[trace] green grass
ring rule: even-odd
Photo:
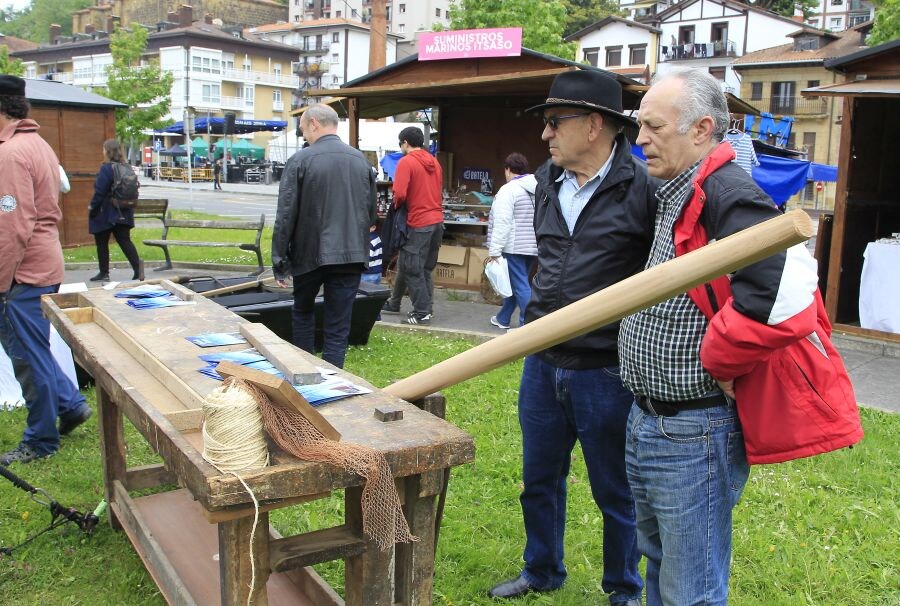
[[[257,264],[255,253],[234,248],[217,248],[185,247],[169,248],[172,261],[182,262],[251,265]],[[195,241],[237,242],[241,243],[252,242],[255,237],[255,232],[248,230],[171,228],[167,238]],[[165,261],[163,251],[160,247],[144,246],[143,241],[149,239],[161,239],[162,227],[159,221],[141,219],[131,233],[131,238],[137,248],[140,258],[146,261]],[[64,262],[69,263],[85,262],[89,263],[97,261],[95,245],[85,245],[64,250]],[[227,220],[229,218],[193,211],[173,211],[173,218],[184,219]],[[265,227],[260,242],[264,263],[270,263],[271,257],[272,227]],[[111,237],[110,258],[112,262],[126,261],[124,254]]]
[[[735,511],[734,556],[730,603],[739,606],[900,604],[898,560],[898,457],[900,416],[864,409],[865,440],[855,448],[781,465],[754,467],[742,500]],[[512,364],[446,390],[449,420],[474,436],[477,448],[476,462],[453,470],[436,566],[434,604],[450,606],[491,604],[484,592],[495,582],[515,575],[520,568],[523,533],[518,497],[521,488],[520,441],[515,404],[521,364]],[[125,536],[102,525],[88,538],[69,526],[42,537],[10,558],[0,559],[0,604],[39,605],[76,604],[155,605],[164,603]],[[528,597],[516,603],[573,606],[605,603],[600,590],[602,542],[600,516],[592,501],[580,450],[575,451],[571,477],[566,547],[569,578],[562,591]],[[30,482],[49,491],[58,501],[81,509],[93,508],[103,492],[95,418],[64,440],[61,451],[50,459],[12,468]],[[385,385],[472,346],[468,341],[376,329],[368,346],[350,348],[346,368],[378,385]],[[0,545],[13,545],[47,524],[48,513],[11,485],[0,478]],[[341,496],[274,512],[271,522],[284,534],[340,523]],[[15,445],[24,424],[25,412],[0,413],[0,444]],[[151,463],[155,457],[129,427],[129,463]],[[316,567],[331,584],[341,585],[341,563]]]

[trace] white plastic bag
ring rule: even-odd
[[[60,178],[60,193],[69,193],[70,189],[71,189],[69,181],[65,171],[61,165],[59,166]]]
[[[485,274],[496,293],[504,298],[512,296],[512,290],[510,282],[507,261],[503,256],[494,261],[488,261],[485,266]]]

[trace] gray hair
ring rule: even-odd
[[[315,119],[321,126],[337,126],[339,122],[339,117],[335,110],[330,106],[323,104],[313,104],[304,113],[308,120]]]
[[[679,78],[684,84],[678,104],[681,110],[678,127],[678,134],[685,134],[693,124],[705,116],[710,116],[714,123],[712,138],[717,141],[722,141],[728,129],[730,121],[730,116],[726,98],[723,92],[719,81],[706,71],[699,69],[685,69],[665,74],[654,79],[654,84],[662,80],[670,78]]]

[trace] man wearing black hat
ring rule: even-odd
[[[525,564],[519,576],[494,587],[488,594],[496,598],[514,598],[530,592],[556,590],[567,578],[563,558],[567,478],[575,441],[580,440],[594,498],[603,516],[603,587],[612,605],[639,606],[643,584],[639,573],[634,504],[625,473],[625,426],[633,397],[620,381],[617,348],[618,322],[531,355],[525,359],[518,404],[520,425],[523,435],[523,491],[520,498],[526,531]],[[616,80],[600,70],[585,69],[562,73],[555,79],[546,102],[530,109],[543,111],[543,139],[548,143],[551,159],[538,169],[534,223],[538,246],[537,267],[525,321],[531,322],[642,270],[648,256],[656,209],[654,193],[660,182],[648,177],[644,164],[631,156],[631,144],[620,131],[635,122],[622,113],[622,88]]]
[[[63,260],[57,226],[62,217],[58,202],[60,183],[59,162],[49,145],[37,134],[38,124],[27,118],[30,107],[25,96],[25,81],[15,76],[0,75],[0,231],[3,235],[0,239],[0,341],[12,362],[16,378],[20,382],[28,410],[27,425],[20,445],[0,456],[0,464],[25,463],[54,454],[59,446],[60,434],[67,434],[90,417],[91,411],[84,398],[60,368],[51,353],[49,343],[50,327],[40,308],[40,295],[57,292],[64,274]]]

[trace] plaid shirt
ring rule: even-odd
[[[675,402],[700,398],[717,389],[717,383],[703,368],[699,358],[700,345],[708,326],[706,318],[686,294],[682,294],[622,319],[619,337],[619,350],[621,373],[624,384],[635,394],[665,401]],[[646,268],[655,266],[675,258],[674,226],[692,192],[691,182],[700,165],[699,161],[659,188],[656,194],[659,201],[654,238]]]

